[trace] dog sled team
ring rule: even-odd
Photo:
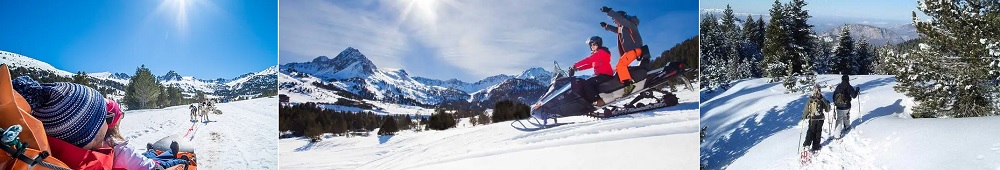
[[[210,120],[208,117],[209,113],[217,114],[218,115],[223,113],[215,107],[215,100],[204,99],[199,103],[194,103],[189,106],[191,119],[192,122],[199,122],[197,121],[205,122],[209,122]]]

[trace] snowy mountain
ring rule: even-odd
[[[12,68],[33,68],[52,73],[61,76],[69,77],[73,75],[73,73],[57,69],[49,64],[32,58],[11,52],[4,51],[0,51],[0,61]]]
[[[333,59],[323,56],[318,57],[310,62],[300,63],[291,63],[282,65],[282,68],[291,69],[297,72],[307,73],[323,79],[338,79],[361,78],[372,76],[379,71],[376,66],[359,51],[351,47],[348,47]],[[381,75],[391,74],[383,71]]]
[[[548,85],[539,83],[539,82],[527,79],[523,79],[513,78],[514,79],[509,79],[497,84],[471,94],[472,96],[469,100],[469,102],[489,104],[508,99],[516,100],[522,103],[534,103],[546,92]]]
[[[456,89],[460,90],[467,93],[472,93],[486,88],[493,85],[498,84],[508,79],[515,78],[514,76],[501,74],[495,76],[491,76],[473,83],[469,83],[456,79],[444,80],[440,80],[421,77],[414,77],[414,79],[426,85],[433,86],[437,86]]]
[[[1000,136],[983,134],[994,134],[996,129],[1000,128],[1000,116],[964,118],[936,118],[912,119],[910,115],[915,104],[913,99],[895,91],[893,87],[897,84],[895,76],[874,75],[870,76],[851,76],[850,84],[860,87],[860,95],[854,102],[849,119],[851,129],[839,140],[826,131],[829,127],[824,125],[821,140],[822,149],[814,155],[809,164],[801,166],[798,150],[802,143],[802,133],[806,128],[806,123],[800,120],[804,106],[808,96],[800,93],[785,93],[785,87],[775,83],[768,83],[768,79],[752,79],[738,82],[726,91],[712,93],[702,92],[701,117],[701,126],[706,127],[706,134],[701,145],[701,163],[705,165],[705,169],[993,169],[1000,166]],[[833,87],[841,81],[839,75],[820,75],[817,82],[823,85],[822,95],[832,102]],[[825,121],[833,120],[830,113]]]
[[[454,79],[442,80],[420,77],[411,77],[402,69],[379,69],[358,50],[349,47],[332,59],[325,56],[318,57],[308,62],[282,64],[279,70],[280,94],[306,98],[297,101],[308,101],[332,104],[361,105],[369,105],[363,107],[370,107],[381,102],[395,104],[425,107],[429,107],[441,104],[458,105],[462,107],[483,108],[499,100],[512,99],[528,103],[534,102],[544,91],[554,74],[541,68],[531,68],[516,76],[503,74],[489,77],[472,83]],[[470,104],[475,106],[466,106]]]
[[[278,66],[276,65],[268,68],[260,72],[246,74],[224,84],[229,87],[230,95],[251,95],[264,93],[264,91],[268,90],[272,91],[277,90],[277,70]]]
[[[362,99],[419,106],[431,105],[449,101],[465,100],[468,96],[464,91],[437,86],[428,86],[410,77],[404,70],[396,69],[378,69],[369,59],[356,49],[349,47],[332,59],[325,56],[321,56],[309,62],[295,63],[289,63],[281,66],[280,74],[293,75],[309,75],[304,79],[284,79],[282,87],[297,86],[318,86],[327,91],[342,91]]]
[[[163,75],[159,76],[157,76],[157,80],[161,82],[175,81],[179,81],[183,79],[183,77],[176,72],[172,70],[169,71]]]
[[[254,73],[248,73],[236,78],[232,79],[201,80],[191,76],[184,76],[173,70],[169,71],[163,75],[157,76],[158,81],[165,86],[173,86],[181,88],[183,92],[192,95],[198,92],[204,92],[213,96],[226,96],[230,97],[243,96],[253,97],[267,91],[277,91],[276,83],[277,79],[276,70],[277,66],[273,66],[263,71]],[[42,72],[52,73],[62,77],[71,77],[74,73],[57,69],[47,63],[25,56],[10,52],[0,51],[0,56],[3,62],[11,66],[11,68],[27,68]],[[92,78],[91,80],[98,88],[107,87],[115,90],[114,95],[124,95],[125,84],[127,85],[131,76],[126,73],[97,72],[87,74]]]
[[[885,43],[896,44],[909,40],[917,38],[916,29],[911,24],[898,26],[890,28],[884,28],[862,24],[847,24],[819,34],[818,36],[827,41],[830,42],[837,40],[840,34],[844,29],[848,29],[851,33],[851,35],[856,41],[862,38],[867,39],[869,43],[877,46],[887,44]]]

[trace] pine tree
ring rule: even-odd
[[[895,65],[893,60],[897,57],[895,52],[892,47],[887,44],[881,47],[877,48],[875,55],[875,59],[873,61],[872,65],[875,74],[880,75],[894,75]]]
[[[158,88],[160,91],[160,95],[158,95],[157,100],[157,107],[155,108],[161,108],[165,107],[169,105],[169,99],[166,88],[158,84]]]
[[[398,133],[399,129],[396,122],[394,117],[392,116],[385,116],[384,120],[385,120],[377,133],[377,135],[394,135],[397,131]]]
[[[725,46],[722,41],[716,16],[710,14],[701,20],[700,31],[701,40],[700,42],[702,63],[701,64],[702,75],[699,79],[701,86],[710,90],[720,87],[726,76],[724,69],[725,60],[720,56],[724,55],[721,49]],[[498,122],[496,117],[493,122]]]
[[[857,66],[856,63],[856,57],[854,41],[850,34],[850,30],[846,28],[841,31],[839,39],[839,44],[836,48],[835,56],[835,65],[833,73],[838,74],[847,74],[852,75],[857,74],[856,71]]]
[[[759,67],[757,66],[761,59],[762,55],[760,49],[759,43],[755,41],[755,37],[757,36],[759,31],[757,25],[759,23],[753,20],[752,16],[748,16],[743,26],[743,32],[744,38],[742,39],[740,44],[741,48],[741,55],[743,60],[741,64],[746,69],[744,74],[745,78],[753,78],[760,77],[762,73]]]
[[[819,39],[815,39],[817,45],[816,56],[814,62],[813,60],[814,70],[819,74],[838,74],[834,72],[834,67],[836,59],[832,52],[833,48],[831,43],[826,43]]]
[[[762,16],[758,16],[758,19],[756,25],[757,29],[755,29],[756,31],[755,35],[751,38],[754,42],[756,47],[760,48],[763,48],[765,39],[765,34],[766,24],[762,18]]]
[[[183,94],[181,93],[179,88],[174,86],[171,86],[166,89],[168,89],[168,93],[170,100],[169,105],[174,106],[179,105],[183,105],[186,103],[183,103]]]
[[[856,73],[860,75],[869,75],[874,73],[873,69],[872,64],[875,57],[871,44],[869,44],[867,40],[863,38],[861,38],[856,47],[856,63],[858,68]]]
[[[72,83],[80,84],[82,85],[96,89],[96,87],[90,83],[90,81],[89,76],[85,73],[87,72],[79,71],[74,75],[72,77]]]
[[[793,67],[792,71],[796,73],[809,73],[805,69],[811,65],[811,58],[807,54],[811,54],[814,49],[813,42],[813,36],[812,25],[808,24],[808,18],[811,17],[805,7],[808,4],[803,0],[792,0],[786,7],[786,15],[788,22],[788,29],[790,37],[791,48],[790,51],[793,56],[789,56],[792,63],[788,63]]]
[[[149,69],[143,65],[137,69],[133,77],[132,76],[126,88],[125,99],[129,109],[144,109],[155,108],[156,102],[155,102],[160,93],[159,85],[156,79],[152,74]]]
[[[765,37],[764,46],[762,50],[764,57],[759,67],[763,68],[765,76],[772,79],[772,82],[779,79],[785,75],[788,64],[784,63],[785,59],[788,54],[787,48],[788,50],[789,39],[788,34],[785,29],[787,26],[783,6],[779,1],[775,0],[770,11],[771,18],[765,30]]]
[[[721,84],[723,88],[727,88],[731,81],[750,77],[749,76],[749,68],[744,64],[744,60],[742,56],[739,52],[741,42],[744,42],[744,39],[736,24],[737,19],[731,7],[727,4],[727,8],[724,10],[719,27],[722,35],[722,44],[723,56],[721,56],[721,60],[725,63],[726,72],[725,77],[721,79],[719,83]]]
[[[997,46],[1000,42],[1000,4],[994,1],[980,1],[957,0],[953,1],[918,1],[918,9],[932,19],[924,22],[917,17],[916,12],[912,13],[913,20],[923,42],[917,49],[901,56],[896,70],[897,84],[895,89],[913,98],[919,104],[913,108],[913,117],[967,117],[997,115],[1000,101],[998,93],[1000,78],[1000,53]]]

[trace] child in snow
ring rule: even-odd
[[[598,85],[613,78],[613,71],[610,65],[610,54],[607,47],[603,46],[602,39],[598,36],[592,36],[586,41],[591,50],[591,55],[576,63],[570,68],[570,72],[574,72],[578,70],[585,70],[593,68],[594,72],[593,77],[587,79],[586,81],[587,85],[583,89],[585,94],[584,99],[596,106],[602,106],[606,104],[601,98],[597,96],[599,93],[597,89]]]
[[[819,85],[814,85],[813,90],[813,94],[809,98],[803,111],[803,119],[809,119],[808,126],[805,142],[803,143],[803,147],[807,147],[811,146],[810,150],[814,151],[818,151],[821,147],[820,143],[823,120],[825,115],[824,113],[829,111],[829,102],[822,95]]]
[[[601,12],[606,13],[614,21],[615,27],[604,22],[599,23],[602,27],[609,31],[617,33],[618,37],[618,49],[620,53],[620,57],[615,67],[615,70],[621,83],[625,85],[625,93],[628,94],[634,90],[634,82],[631,77],[628,66],[639,57],[647,51],[642,50],[643,43],[638,30],[638,17],[628,15],[623,11],[614,11],[610,8],[605,6],[601,8]]]
[[[121,137],[118,124],[125,114],[120,108],[119,104],[110,98],[106,98],[107,110],[108,114],[106,120],[108,124],[109,128],[105,144],[109,147],[114,148],[115,157],[114,168],[137,169],[163,169],[167,167],[173,167],[188,163],[186,160],[176,158],[176,147],[172,146],[170,150],[165,151],[157,155],[150,145],[151,144],[147,144],[147,150],[141,154],[136,153],[132,148],[128,147],[128,141]]]
[[[112,100],[104,98],[94,89],[78,84],[61,82],[53,83],[40,83],[26,76],[21,76],[12,81],[14,90],[23,95],[32,109],[31,115],[40,120],[43,125],[48,138],[52,156],[62,161],[72,169],[152,169],[165,167],[180,168],[174,164],[163,164],[163,162],[156,162],[148,157],[134,153],[127,145],[118,132],[117,128],[123,115],[118,104]],[[169,162],[173,163],[184,163],[182,162]]]

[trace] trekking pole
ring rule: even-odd
[[[796,155],[797,155],[801,154],[802,150],[801,152],[802,146],[799,145],[802,143],[802,135],[803,131],[801,127],[800,129],[800,134],[798,138],[798,143],[796,143],[797,149]],[[801,124],[801,119],[800,122]]]
[[[861,106],[862,107],[863,106],[860,102],[860,89],[859,87],[855,87],[856,92],[855,90],[855,92],[859,95],[856,95],[858,104],[858,114],[859,116],[862,110]]]

